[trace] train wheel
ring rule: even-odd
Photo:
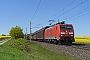
[[[55,44],[55,40],[54,39],[53,44]]]
[[[52,40],[50,40],[50,44],[52,44]]]
[[[55,41],[52,41],[52,44],[55,44]]]
[[[55,39],[55,43],[57,46],[59,42],[56,40]]]
[[[50,40],[46,41],[49,43],[50,43]]]
[[[52,40],[47,40],[49,41],[47,42],[51,44],[52,42]]]

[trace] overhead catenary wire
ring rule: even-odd
[[[85,15],[90,13],[90,7],[88,10],[84,11],[82,12],[84,13],[80,13],[80,14],[73,17],[71,17],[67,19],[66,20],[66,21],[75,19]]]
[[[31,21],[32,21],[40,5],[41,1],[42,0],[40,0],[38,5],[32,18],[31,17]]]
[[[89,14],[90,12],[88,12],[83,14],[82,14],[73,18],[69,19],[69,20],[73,20],[82,16]]]
[[[69,12],[83,4],[89,0],[84,0],[86,1],[80,1],[82,2],[72,8],[68,10],[60,15],[54,18],[55,19]]]
[[[85,8],[75,13],[74,13],[67,17],[61,20],[67,20],[77,16],[79,17],[79,15],[80,15],[89,11],[90,11],[90,6],[89,6]]]
[[[74,0],[65,7],[52,16],[51,18],[54,17],[62,11],[63,11],[75,2],[77,0]]]

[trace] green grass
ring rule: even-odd
[[[11,40],[4,44],[5,45],[0,46],[0,60],[77,60],[77,59],[65,54],[61,53],[59,53],[52,51],[49,50],[44,47],[41,47],[41,46],[34,43],[30,43],[23,39],[19,39],[17,40]]]
[[[21,46],[24,46],[22,44],[25,43],[26,41],[24,42],[23,40],[23,43],[19,43],[20,41],[17,41],[17,40],[12,40],[6,43],[4,45],[0,47],[0,60],[29,60],[34,57],[26,52],[25,52],[25,50],[23,50],[23,47],[20,48],[19,49],[20,45],[19,44],[21,44]],[[22,40],[21,41],[22,41]]]

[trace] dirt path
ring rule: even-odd
[[[0,41],[0,45],[2,45],[11,39],[8,39]]]

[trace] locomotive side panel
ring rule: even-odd
[[[45,30],[45,39],[57,39],[56,33],[57,35],[56,26],[52,26],[54,27],[51,27]]]

